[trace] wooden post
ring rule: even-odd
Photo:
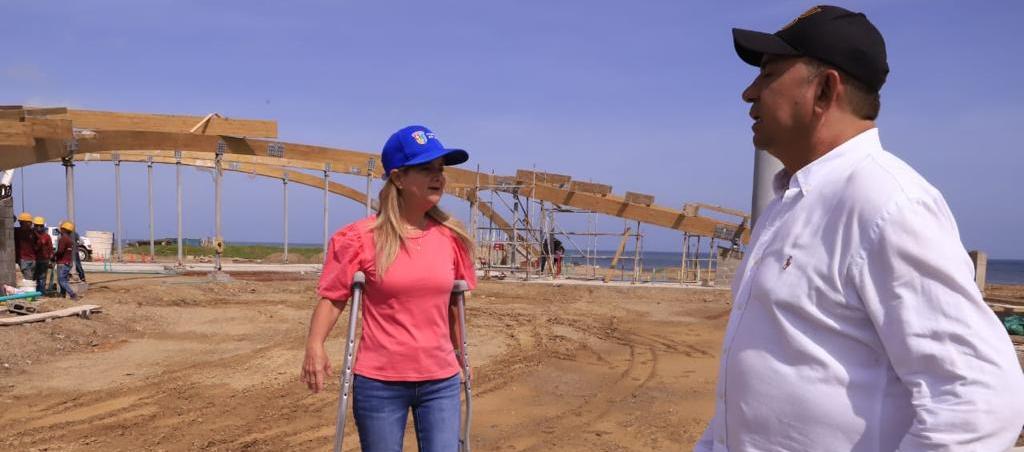
[[[969,255],[974,265],[975,273],[975,281],[980,291],[985,294],[987,275],[987,255],[985,252],[978,250],[969,251]]]
[[[15,273],[14,264],[16,260],[14,242],[14,198],[11,196],[4,199],[0,200],[0,238],[0,262],[4,263],[0,268],[0,284],[9,285],[14,286],[16,277]]]
[[[621,237],[619,246],[616,251],[610,264],[609,270],[614,271],[620,257],[623,252],[630,235],[631,229],[629,226],[624,231]],[[605,274],[603,281],[605,283],[610,282],[610,272]]]

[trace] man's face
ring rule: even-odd
[[[813,109],[814,92],[810,68],[802,58],[788,58],[766,55],[763,60],[759,74],[742,94],[743,100],[751,104],[750,115],[754,120],[753,129],[753,143],[757,149],[766,150],[777,157],[786,152],[788,145],[798,141],[808,133]]]

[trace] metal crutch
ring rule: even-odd
[[[334,452],[341,452],[344,439],[344,430],[353,377],[353,364],[355,356],[355,333],[358,315],[360,310],[361,298],[365,283],[365,276],[363,272],[356,272],[353,277],[352,290],[352,298],[348,326],[348,336],[344,358],[343,371],[340,379],[341,386],[336,427],[336,436]]]
[[[462,365],[463,376],[465,380],[464,384],[465,414],[460,434],[460,452],[470,452],[469,434],[470,430],[472,409],[472,381],[468,357],[465,315],[465,293],[468,289],[468,284],[463,280],[455,280],[449,307],[450,311],[453,307],[457,312],[456,318],[457,328],[452,328],[452,334],[457,332],[458,336],[455,342],[458,348],[457,353]]]

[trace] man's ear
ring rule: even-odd
[[[841,88],[841,82],[839,74],[835,69],[825,69],[820,73],[815,81],[816,87],[816,94],[814,104],[815,113],[821,114],[829,108],[835,105]]]

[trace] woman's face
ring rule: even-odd
[[[438,204],[442,196],[446,183],[444,172],[443,158],[438,158],[428,163],[399,170],[393,170],[393,178],[399,189],[401,198],[404,204],[408,206],[418,206],[425,211]]]

